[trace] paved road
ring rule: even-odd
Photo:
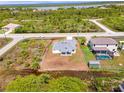
[[[6,52],[14,46],[16,45],[14,44],[17,44],[20,40],[24,40],[21,38],[16,39],[18,38],[15,39],[10,43],[6,45],[2,48],[0,50],[0,56],[4,55]]]
[[[88,20],[94,23],[100,27],[102,29],[108,33],[117,33],[113,31],[108,28],[102,24],[98,22],[96,21],[98,20],[92,20],[94,19],[90,20]]]
[[[4,38],[6,36],[6,37],[10,38],[14,38],[12,39],[14,40],[7,45],[0,49],[0,56],[1,56],[14,46],[20,41],[27,38],[40,38],[44,39],[46,38],[46,39],[58,37],[65,37],[69,36],[76,37],[86,37],[88,41],[91,37],[96,36],[124,36],[124,32],[113,32],[113,31],[109,29],[105,26],[102,24],[98,22],[96,21],[98,20],[93,19],[95,20],[89,20],[92,22],[99,26],[99,27],[105,31],[106,32],[102,32],[94,33],[96,32],[92,33],[43,33],[45,34],[41,33],[37,33],[33,34],[35,33],[29,34],[9,34],[7,33],[6,35],[4,34],[0,34],[0,38]]]
[[[61,37],[65,37],[69,36],[76,37],[85,37],[100,36],[124,36],[124,32],[120,32],[108,33],[104,32],[100,32],[98,33],[79,33],[81,34],[77,33],[49,33],[45,34],[41,33],[35,34],[7,34],[6,37],[11,38],[15,38],[13,39],[20,38],[24,38],[22,39],[29,38],[48,38]],[[4,38],[5,36],[6,35],[0,34],[0,38]]]
[[[6,35],[12,32],[14,30],[10,30],[6,32],[5,31],[5,35]]]

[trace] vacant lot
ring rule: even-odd
[[[124,17],[108,17],[110,18],[106,18],[101,21],[101,22],[111,29],[118,32],[124,32]]]
[[[45,56],[42,61],[40,67],[40,71],[46,71],[61,70],[68,70],[83,71],[87,71],[88,69],[87,64],[85,64],[84,60],[83,62],[84,56],[84,55],[81,50],[80,47],[79,42],[77,45],[77,49],[76,53],[71,56],[68,56],[64,57],[66,56],[61,56],[58,54],[54,54],[53,55],[52,50],[51,46],[47,52],[46,52]],[[53,43],[58,41],[59,40],[54,40]]]
[[[0,38],[0,48],[1,48],[7,44],[11,41],[13,40],[10,38]]]
[[[1,62],[1,66],[3,66],[5,68],[13,68],[19,70],[19,69],[32,68],[33,63],[36,62],[36,63],[41,62],[42,58],[42,57],[44,54],[45,50],[47,46],[50,42],[50,40],[42,40],[38,39],[36,40],[32,39],[30,40],[25,40],[19,43],[12,49],[2,58],[1,59],[0,64]]]
[[[3,89],[8,82],[12,80],[18,75],[20,75],[20,73],[17,73],[20,71],[24,69],[34,69],[34,67],[37,67],[36,63],[38,64],[40,64],[38,63],[42,61],[42,58],[46,50],[46,49],[51,41],[49,40],[32,39],[29,40],[25,40],[21,42],[20,42],[12,49],[2,58],[0,58],[0,89]]]
[[[9,20],[8,22],[8,20],[3,22],[2,25],[5,25],[11,22],[12,23],[14,23],[22,25],[22,27],[15,30],[15,33],[69,33],[84,32],[101,32],[102,30],[94,24],[88,21],[89,20],[77,19],[63,19],[59,20],[59,18],[57,19],[49,18],[51,19],[36,20],[37,21],[33,20],[35,21],[31,20],[24,20],[20,21],[14,20],[16,21],[12,20]]]

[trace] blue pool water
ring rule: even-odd
[[[110,59],[112,58],[108,55],[96,55],[96,59],[99,60],[105,60]]]

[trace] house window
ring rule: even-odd
[[[108,48],[108,43],[107,46]]]
[[[95,44],[94,45],[95,47]]]
[[[116,45],[117,47],[117,44]]]

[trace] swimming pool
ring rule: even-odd
[[[108,55],[96,55],[96,59],[98,60],[102,60],[113,59]]]

